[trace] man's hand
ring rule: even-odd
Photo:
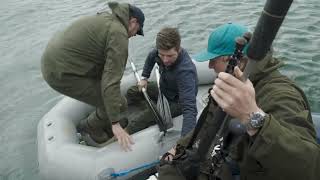
[[[241,123],[246,124],[249,119],[250,113],[260,111],[260,110],[256,103],[255,94],[255,90],[250,80],[248,78],[244,83],[241,80],[243,73],[237,66],[234,71],[235,77],[227,73],[223,72],[219,73],[214,86],[210,93],[215,100],[218,104],[225,112],[233,117],[240,119]]]
[[[143,87],[146,88],[147,88],[147,83],[149,82],[145,79],[142,79],[138,84],[138,88],[141,93]]]
[[[126,151],[131,151],[132,149],[131,150],[131,145],[134,144],[134,143],[130,135],[121,127],[119,123],[117,123],[112,125],[112,131],[114,135],[118,141],[121,147]]]
[[[166,154],[165,153],[166,157],[164,157],[164,160],[168,161],[172,161],[174,156],[175,156],[176,151],[176,147],[171,148]]]

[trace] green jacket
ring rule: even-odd
[[[258,106],[268,115],[262,128],[253,138],[246,134],[240,136],[231,147],[231,157],[237,161],[240,168],[241,179],[252,180],[266,180],[275,179],[298,180],[302,179],[307,180],[314,180],[320,178],[320,148],[316,141],[316,134],[310,112],[310,108],[303,92],[291,81],[277,70],[281,65],[278,60],[269,56],[258,64],[258,68],[252,72],[250,78],[254,85],[256,92],[256,98]],[[214,117],[213,111],[216,107],[211,103],[207,118],[202,130],[204,132],[209,123],[214,123],[209,121]],[[185,139],[182,139],[177,143],[185,147],[191,136],[191,132]],[[202,172],[207,172],[208,162],[202,162]]]
[[[101,90],[103,99],[107,114],[111,121],[115,122],[119,121],[121,99],[120,88],[120,84],[126,65],[128,54],[128,42],[129,4],[108,3],[112,14],[106,12],[100,13],[96,15],[84,17],[76,21],[64,31],[59,33],[50,40],[42,58],[42,70],[44,78],[53,73],[62,83],[65,76],[75,76],[94,79],[101,80]]]

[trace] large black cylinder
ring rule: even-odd
[[[263,11],[259,19],[250,42],[249,45],[247,54],[250,59],[259,61],[259,60],[263,59],[269,50],[272,43],[285,17],[291,5],[293,0],[267,0]]]

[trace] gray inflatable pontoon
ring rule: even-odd
[[[37,135],[38,145],[38,158],[40,173],[42,179],[51,180],[94,180],[129,179],[140,173],[149,169],[156,164],[160,156],[173,147],[180,136],[180,132],[182,125],[182,115],[174,119],[174,126],[169,129],[165,137],[159,130],[157,124],[132,135],[133,139],[135,143],[132,148],[133,150],[129,152],[124,152],[117,142],[112,143],[100,148],[87,146],[79,144],[79,136],[75,129],[80,120],[84,118],[95,109],[91,106],[68,97],[64,97],[61,101],[50,110],[41,120],[38,125],[38,131]],[[198,72],[200,85],[197,100],[197,105],[199,110],[203,109],[204,103],[203,98],[207,97],[208,84],[212,84],[214,77],[213,71],[208,69],[207,62],[201,63],[195,62]],[[132,72],[122,79],[121,88],[123,94],[128,88],[137,83]],[[134,168],[146,167],[138,170]]]
[[[129,152],[124,152],[117,142],[112,143],[100,148],[87,146],[79,144],[79,137],[76,131],[76,126],[80,120],[84,118],[95,109],[91,106],[65,96],[61,101],[50,110],[41,120],[38,125],[37,135],[38,145],[38,159],[41,178],[45,180],[112,180],[135,179],[142,179],[142,176],[149,175],[160,156],[173,147],[180,136],[180,132],[182,124],[182,117],[180,116],[174,119],[174,124],[173,128],[169,129],[165,137],[155,125],[132,135],[133,139],[135,143],[132,148],[133,150]],[[212,84],[214,75],[212,71],[208,69],[207,62],[201,63],[195,62],[197,67],[200,85],[197,98],[198,116],[205,105],[205,100],[209,86],[208,84]],[[136,84],[133,73],[123,78],[121,85],[123,93],[132,85]],[[314,114],[314,121],[320,122],[320,114]]]

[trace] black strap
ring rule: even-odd
[[[206,106],[203,110],[199,118],[195,128],[193,132],[192,137],[189,142],[186,148],[188,149],[192,148],[193,145],[199,133],[202,128],[207,116],[209,107],[211,103],[213,100],[211,96],[210,95],[210,90],[212,89],[211,87],[208,91],[209,93],[209,97],[208,95],[209,100]]]

